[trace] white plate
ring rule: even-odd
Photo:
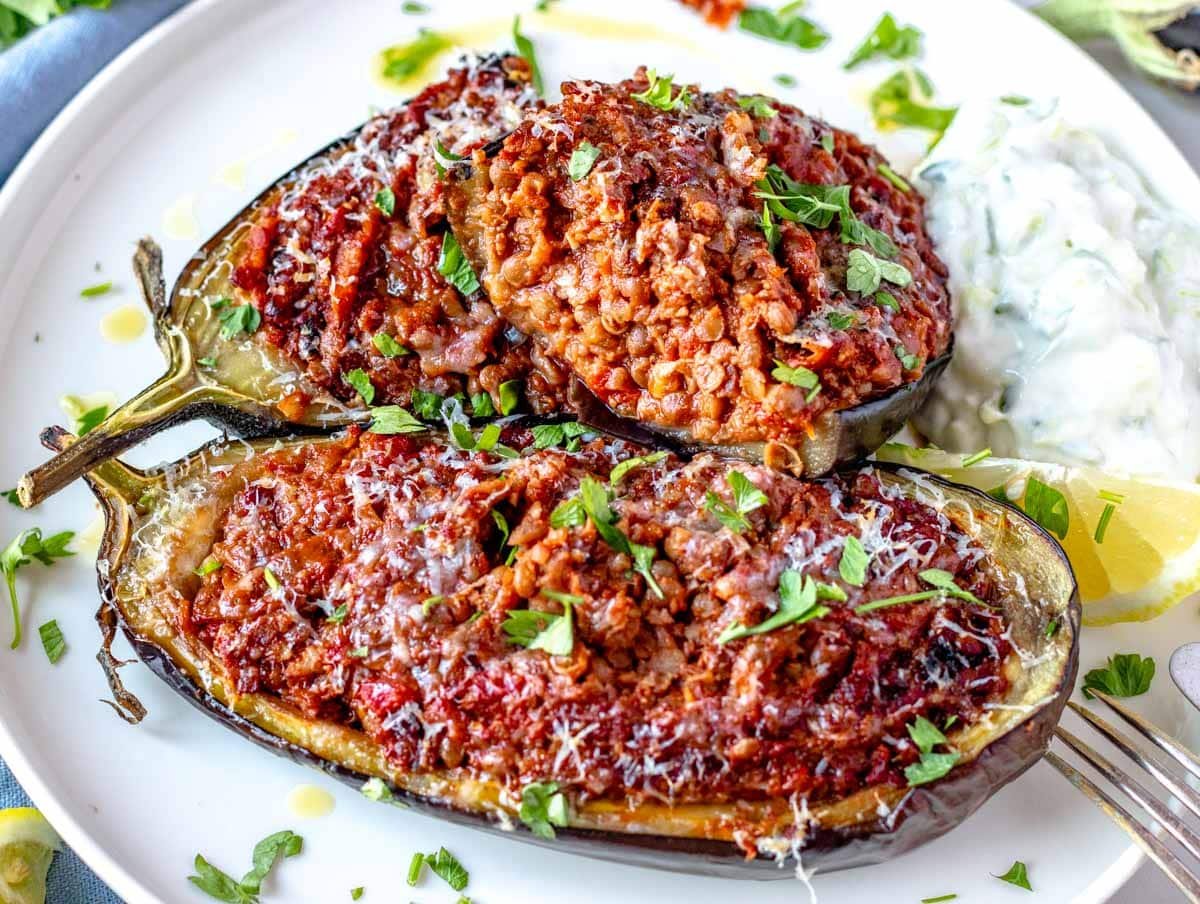
[[[158,375],[162,364],[150,336],[120,347],[100,339],[101,315],[135,298],[127,263],[135,238],[150,232],[163,240],[168,274],[176,274],[198,243],[280,172],[364,118],[369,106],[401,100],[371,78],[372,54],[424,25],[498,23],[492,43],[502,45],[515,4],[503,1],[445,3],[423,20],[401,15],[399,0],[298,0],[285,5],[209,0],[193,4],[139,41],[101,74],[51,126],[0,194],[0,326],[6,337],[0,365],[0,481],[7,484],[45,456],[35,440],[39,428],[61,420],[58,395],[110,389],[123,399]],[[95,586],[87,555],[49,571],[32,564],[20,577],[29,635],[21,651],[0,650],[0,752],[66,840],[129,902],[202,900],[184,881],[197,850],[234,874],[245,868],[254,841],[289,826],[306,836],[305,854],[283,866],[268,887],[268,901],[321,902],[347,900],[350,887],[367,886],[365,902],[406,900],[403,876],[411,852],[445,844],[471,868],[470,895],[489,904],[543,900],[630,901],[723,902],[751,894],[760,903],[804,900],[794,881],[748,886],[628,868],[543,851],[371,803],[315,773],[266,754],[197,713],[139,666],[127,668],[127,682],[151,710],[143,725],[128,728],[97,700],[107,692],[91,653],[97,643]],[[908,901],[956,891],[962,900],[1023,900],[1024,893],[988,876],[1025,860],[1041,901],[1102,901],[1134,870],[1140,858],[1121,833],[1045,765],[1038,765],[958,830],[893,863],[815,879],[824,901]],[[621,77],[642,61],[713,88],[731,83],[744,91],[776,91],[845,127],[872,135],[863,98],[891,69],[878,64],[846,77],[838,65],[884,9],[883,2],[816,0],[810,10],[835,36],[826,50],[808,55],[733,32],[721,34],[664,0],[607,0],[601,11],[614,20],[652,21],[673,40],[549,35],[525,1],[526,31],[536,39],[550,81],[566,76]],[[1109,135],[1176,203],[1200,210],[1200,181],[1152,120],[1082,53],[1004,0],[889,0],[887,8],[926,31],[926,67],[948,101],[979,95],[1060,93],[1072,117]],[[1166,657],[1176,643],[1198,633],[1193,604],[1153,623],[1085,633],[1082,667],[1086,669],[1117,649],[1154,654],[1162,669],[1151,696],[1136,701],[1164,727],[1192,736],[1198,724],[1165,675]],[[73,486],[31,515],[0,507],[0,535],[6,538],[25,526],[82,530],[96,511],[83,486]],[[312,821],[295,820],[284,803],[289,789],[304,781],[322,783],[338,798],[334,814]],[[191,425],[136,451],[130,459],[146,464],[183,453],[210,434]],[[195,240],[169,239],[162,228],[165,208],[192,193],[201,234]],[[71,650],[52,668],[39,648],[35,626],[52,616],[63,626]],[[905,167],[918,155],[924,135],[898,132],[876,138]],[[234,189],[213,179],[219,169],[262,148],[247,165],[247,187]],[[80,300],[79,288],[111,277],[120,291],[94,301]],[[451,892],[434,878],[412,896],[449,902]],[[770,79],[778,71],[796,75],[800,87],[782,92]],[[594,2],[561,0],[563,11],[597,14]],[[275,139],[289,128],[298,134],[289,145]]]

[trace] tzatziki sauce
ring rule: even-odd
[[[936,446],[968,454],[989,447],[994,455],[1090,466],[1124,474],[1194,480],[1200,477],[1200,225],[1156,195],[1132,164],[1112,151],[1097,134],[1068,124],[1053,103],[1013,99],[964,105],[942,141],[916,170],[915,183],[927,198],[928,228],[949,271],[956,318],[954,358],[915,423]]]

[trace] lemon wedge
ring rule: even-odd
[[[1079,582],[1085,624],[1096,625],[1148,620],[1161,614],[1200,588],[1200,485],[1114,476],[1093,469],[989,457],[963,467],[973,457],[889,442],[876,454],[879,459],[934,472],[945,479],[989,492],[1003,491],[1009,501],[1028,509],[1027,488],[1031,477],[1062,494],[1067,512],[1065,536],[1057,536],[1068,556]],[[1042,525],[1061,528],[1061,519],[1050,520]],[[1112,509],[1102,530],[1100,524],[1108,506]]]
[[[62,848],[60,837],[37,809],[29,807],[19,807],[0,810],[0,900],[5,904],[46,904],[46,878],[54,853]]]

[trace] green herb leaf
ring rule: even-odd
[[[798,83],[796,78],[790,74],[780,73],[773,77],[776,83],[784,87],[790,88],[795,87]]]
[[[904,774],[910,787],[921,785],[939,779],[948,773],[961,758],[961,754],[957,752],[945,753],[924,753],[918,762],[905,767]]]
[[[921,51],[922,32],[912,26],[899,26],[891,13],[884,13],[872,31],[856,49],[844,66],[847,71],[877,56],[885,56],[895,61],[918,56]]]
[[[519,817],[537,836],[547,839],[554,839],[556,835],[554,827],[565,827],[568,822],[568,806],[565,796],[559,791],[557,782],[539,782],[527,784],[523,789]]]
[[[348,604],[343,603],[334,608],[330,614],[326,618],[327,623],[335,625],[339,625],[343,623],[348,613]]]
[[[907,371],[913,371],[917,369],[920,364],[920,359],[917,355],[911,354],[903,344],[897,344],[893,350],[903,369]]]
[[[252,869],[243,876],[240,884],[244,890],[254,893],[260,892],[262,882],[279,860],[295,856],[301,852],[303,845],[303,838],[288,829],[266,837],[255,846],[252,856]]]
[[[992,455],[992,450],[988,447],[968,456],[964,456],[961,463],[961,467],[968,468],[973,466],[983,461]]]
[[[512,30],[512,35],[517,52],[528,64],[531,74],[532,83],[539,97],[546,95],[543,79],[537,59],[534,44],[520,30],[520,16],[516,16],[513,21]]]
[[[571,440],[577,440],[589,432],[587,428],[577,422],[561,422],[563,423],[539,425],[533,427],[531,431],[534,439],[534,449],[541,449],[552,448],[566,445],[567,451],[572,451]],[[577,442],[574,449],[578,448]]]
[[[829,41],[829,35],[816,23],[796,13],[797,5],[793,3],[785,6],[777,12],[760,7],[748,7],[739,14],[738,25],[741,30],[784,44],[808,51],[819,49]]]
[[[1064,495],[1060,491],[1031,476],[1027,479],[1023,505],[1025,513],[1046,530],[1057,535],[1060,540],[1065,538],[1069,529],[1069,509]]]
[[[39,626],[39,634],[44,651],[51,664],[56,664],[66,650],[66,641],[56,620],[52,619]]]
[[[901,287],[909,285],[912,280],[911,274],[904,266],[880,259],[861,249],[856,248],[849,252],[846,280],[848,289],[866,295],[875,293],[879,288],[882,279]]]
[[[1082,688],[1084,696],[1089,699],[1095,699],[1092,690],[1097,690],[1115,697],[1131,697],[1143,694],[1149,690],[1156,671],[1155,659],[1134,654],[1115,654],[1108,659],[1104,667],[1091,670],[1085,674]]]
[[[67,545],[74,536],[74,532],[66,531],[43,538],[40,528],[30,528],[19,533],[0,554],[0,570],[4,574],[8,588],[15,634],[10,648],[18,649],[22,638],[20,609],[15,580],[17,570],[35,560],[49,567],[57,559],[74,555],[73,551],[66,549]]]
[[[452,41],[445,37],[428,29],[422,28],[415,39],[406,44],[396,45],[387,48],[381,52],[383,78],[391,81],[404,82],[416,75],[435,57],[452,46]]]
[[[1029,881],[1026,866],[1022,861],[1015,861],[1006,873],[1002,875],[997,875],[993,877],[1032,892],[1033,890]]]
[[[84,288],[80,292],[81,297],[88,298],[92,298],[101,296],[109,292],[113,286],[113,282],[105,282]]]
[[[211,307],[217,311],[218,319],[221,325],[220,330],[221,338],[228,341],[241,334],[253,334],[259,327],[261,323],[261,316],[258,310],[252,305],[232,305],[228,299],[218,299],[225,303],[218,306],[215,302]]]
[[[368,799],[377,802],[385,802],[389,803],[394,802],[394,796],[389,786],[381,779],[377,777],[373,777],[366,780],[361,787],[360,791],[363,796]]]
[[[958,895],[955,893],[950,893],[948,894],[921,899],[920,904],[942,904],[957,899]]]
[[[583,507],[601,537],[614,550],[627,554],[633,559],[633,570],[644,578],[649,588],[660,599],[664,598],[663,592],[652,573],[651,567],[655,553],[653,548],[632,542],[615,524],[616,517],[610,506],[610,492],[604,485],[590,476],[581,479],[580,492]]]
[[[413,354],[410,350],[396,341],[393,337],[386,333],[381,332],[375,334],[372,338],[372,343],[377,350],[386,358],[393,358]]]
[[[836,145],[834,135],[832,131],[827,131],[821,135],[819,142],[822,148],[827,152],[831,154],[835,152]]]
[[[3,495],[10,504],[18,508],[23,508],[20,501],[17,489],[15,488],[3,492]]]
[[[1047,623],[1044,632],[1044,636],[1047,638],[1051,638],[1058,632],[1059,626],[1059,622],[1057,618],[1052,618]]]
[[[401,11],[405,14],[414,15],[423,14],[429,11],[429,7],[415,0],[406,0],[401,6]],[[357,889],[361,897],[362,888]]]
[[[874,300],[877,305],[887,310],[898,313],[901,309],[900,302],[890,293],[886,291],[879,291],[874,295]]]
[[[779,606],[774,615],[754,627],[746,627],[739,623],[730,624],[718,637],[718,643],[722,645],[734,640],[765,633],[792,624],[801,624],[826,615],[830,610],[826,607],[817,604],[817,586],[810,577],[802,577],[799,572],[788,568],[780,576],[778,588]]]
[[[654,68],[647,71],[648,86],[645,91],[631,94],[632,99],[642,102],[664,111],[680,110],[685,109],[690,102],[690,97],[685,86],[680,88],[678,94],[673,95],[673,75],[665,75],[660,78]]]
[[[500,414],[507,416],[517,410],[521,401],[522,382],[518,380],[504,381],[499,385],[497,390],[500,404]]]
[[[389,405],[371,409],[372,420],[368,432],[385,435],[393,435],[420,432],[429,429],[426,425],[415,417],[407,410],[397,405]]]
[[[586,523],[587,515],[580,497],[575,496],[559,504],[551,513],[550,524],[552,528],[574,528],[581,527]]]
[[[738,103],[741,108],[750,112],[753,117],[768,119],[776,117],[779,113],[771,104],[774,99],[761,95],[739,96]]]
[[[205,356],[207,357],[198,358],[196,363],[203,367],[208,368],[214,368],[217,364],[217,358],[210,356]]]
[[[811,390],[819,387],[820,383],[818,375],[814,372],[802,366],[790,366],[777,359],[775,360],[776,367],[772,371],[772,376],[781,382]]]
[[[750,521],[744,516],[768,503],[768,497],[752,483],[745,475],[738,471],[732,471],[726,474],[726,480],[731,490],[734,502],[732,506],[711,490],[706,493],[704,506],[724,526],[735,533],[741,533],[750,528]]]
[[[463,253],[453,233],[447,231],[444,235],[437,270],[456,288],[464,295],[470,295],[479,290],[480,284],[477,277]]]
[[[827,313],[826,318],[831,328],[838,330],[846,330],[852,327],[857,321],[855,315],[837,311]]]
[[[486,392],[481,392],[476,394],[472,394],[470,398],[473,417],[491,417],[495,415],[494,407],[490,395]]]
[[[907,193],[911,192],[911,185],[891,168],[888,164],[882,162],[877,165],[878,172],[894,186],[901,191]]]
[[[568,166],[568,174],[572,181],[579,181],[588,175],[601,152],[599,148],[593,145],[585,139],[576,146],[571,155]]]
[[[936,745],[947,743],[947,739],[941,730],[923,716],[918,716],[914,722],[906,726],[908,733],[922,754],[929,753]]]
[[[427,421],[431,421],[439,419],[441,415],[441,405],[444,398],[438,394],[417,389],[413,389],[411,397],[411,404],[413,412],[417,417]]]
[[[214,557],[209,557],[202,562],[193,572],[197,576],[204,577],[218,570],[222,567],[222,561]]]
[[[952,574],[942,569],[927,569],[920,572],[919,576],[922,580],[941,591],[948,596],[958,598],[979,605],[987,605],[971,592],[961,588],[957,585]]]
[[[860,540],[857,536],[850,535],[845,538],[841,557],[839,563],[839,574],[846,583],[859,587],[864,585],[870,558]]]
[[[446,848],[442,847],[434,854],[425,856],[425,862],[435,874],[441,878],[455,891],[462,891],[467,885],[469,881],[469,873],[455,857]]]
[[[110,408],[106,405],[100,405],[85,412],[76,420],[75,429],[76,436],[83,436],[90,432],[107,418]]]
[[[355,368],[344,375],[345,381],[357,391],[365,404],[371,405],[375,397],[375,390],[368,374],[360,368]]]
[[[188,881],[213,899],[231,904],[256,904],[257,896],[245,892],[237,881],[227,874],[212,865],[201,855],[197,854],[194,861],[195,875],[188,876]]]
[[[353,901],[359,901],[363,896],[365,888],[360,886],[350,889],[350,896]]]
[[[263,573],[265,581],[270,589],[270,590],[275,591],[280,589],[281,584],[276,576],[270,567],[264,567]]]
[[[411,858],[406,878],[407,884],[411,887],[417,886],[424,868],[425,862],[425,855],[420,852],[415,852]]]
[[[937,133],[938,137],[949,127],[957,112],[957,108],[943,108],[927,105],[932,93],[932,84],[925,74],[915,69],[906,69],[895,73],[872,92],[869,103],[877,128],[884,130],[904,126],[925,129]]]
[[[375,206],[387,217],[392,217],[394,213],[396,201],[395,194],[391,188],[386,187],[375,194],[374,200]]]
[[[368,658],[369,650],[367,646],[359,646],[348,651],[347,655],[349,658],[362,659]]]
[[[618,463],[610,472],[610,485],[615,488],[624,476],[636,468],[654,464],[666,458],[668,452],[660,451],[641,456],[631,457]]]

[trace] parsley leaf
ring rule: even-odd
[[[802,366],[790,366],[777,359],[775,361],[776,366],[772,371],[772,376],[781,382],[802,388],[813,390],[819,389],[820,383],[818,375],[814,372]]]
[[[633,570],[644,578],[648,586],[660,599],[664,598],[663,591],[652,574],[651,567],[655,552],[653,548],[632,542],[615,524],[616,517],[610,506],[610,492],[603,484],[588,475],[581,480],[580,493],[583,507],[599,534],[611,548],[632,558],[634,563]]]
[[[375,397],[375,389],[368,374],[362,368],[355,368],[344,375],[345,381],[357,391],[365,404],[371,405]]]
[[[1092,690],[1097,690],[1115,697],[1129,697],[1141,695],[1147,692],[1155,675],[1156,668],[1155,659],[1134,654],[1115,654],[1108,659],[1104,667],[1091,670],[1085,674],[1082,688],[1084,696],[1088,699],[1095,699]]]
[[[850,186],[800,183],[790,178],[779,166],[773,164],[768,167],[766,177],[756,184],[756,195],[773,214],[785,220],[819,228],[829,228],[836,216],[839,220],[841,242],[848,244],[866,244],[879,255],[888,258],[894,257],[899,251],[888,235],[863,223],[854,212],[850,199]]]
[[[743,474],[737,471],[732,471],[726,474],[726,480],[732,492],[734,502],[732,506],[711,490],[706,492],[704,508],[714,515],[721,524],[735,533],[741,533],[750,528],[751,524],[745,516],[750,512],[766,504],[768,500],[766,495]]]
[[[553,656],[570,656],[574,648],[572,607],[583,601],[581,597],[550,590],[542,590],[542,595],[559,602],[565,611],[560,615],[532,610],[510,610],[502,627],[509,641],[532,650],[542,650]]]
[[[39,634],[44,651],[51,664],[56,664],[66,650],[66,641],[56,620],[52,619],[39,626]]]
[[[921,753],[930,753],[935,745],[947,743],[947,739],[941,730],[923,716],[918,716],[914,722],[906,726],[908,733]]]
[[[512,35],[518,54],[526,61],[530,70],[532,83],[539,97],[545,95],[543,79],[536,56],[536,50],[531,40],[520,32],[520,15],[514,17],[512,28]]]
[[[75,553],[67,549],[67,545],[74,536],[74,532],[66,531],[43,538],[40,528],[32,528],[20,532],[0,554],[0,569],[4,574],[8,588],[14,625],[14,635],[10,648],[18,649],[22,638],[20,609],[15,580],[17,569],[30,563],[34,559],[47,566],[52,565],[55,559],[71,556]]]
[[[550,524],[552,528],[574,528],[581,527],[586,523],[587,515],[580,497],[575,496],[559,504],[551,513]]]
[[[368,432],[385,435],[393,435],[420,432],[429,429],[426,425],[415,417],[409,411],[398,405],[391,405],[371,408],[372,419]]]
[[[188,881],[212,898],[230,904],[253,904],[258,901],[257,896],[245,892],[232,877],[212,865],[201,855],[197,854],[194,861],[196,875],[188,876]]]
[[[407,884],[411,887],[415,887],[418,883],[425,865],[425,855],[420,852],[415,852],[411,858],[406,879]]]
[[[681,86],[677,95],[672,98],[673,84],[673,75],[665,75],[660,78],[654,68],[647,71],[648,86],[645,91],[631,94],[632,99],[637,100],[664,111],[681,110],[687,107],[690,101],[690,97],[685,86]]]
[[[553,448],[562,446],[568,451],[577,451],[580,445],[579,439],[589,432],[588,428],[577,422],[564,422],[555,424],[546,424],[534,426],[531,431],[534,439],[534,449],[540,449]]]
[[[772,99],[763,95],[749,95],[738,97],[738,103],[741,108],[749,111],[753,117],[768,119],[776,117],[779,112],[771,105]]]
[[[395,195],[391,188],[386,187],[375,194],[374,200],[375,206],[387,217],[392,217],[394,213],[396,201]]]
[[[762,634],[792,624],[801,624],[828,614],[829,608],[817,604],[818,595],[817,586],[810,577],[802,577],[799,572],[788,568],[780,576],[778,588],[779,606],[774,615],[754,627],[748,627],[736,622],[727,627],[718,637],[718,643],[723,645],[731,641],[748,636]]]
[[[893,350],[903,369],[907,371],[911,371],[916,370],[920,363],[920,357],[913,354],[902,344],[896,344]]]
[[[839,574],[846,583],[859,587],[865,583],[867,570],[870,559],[858,536],[848,535],[845,539],[839,565]]]
[[[518,380],[509,380],[501,383],[497,389],[500,406],[500,414],[508,415],[515,411],[520,405],[521,399],[522,382]]]
[[[362,898],[366,887],[359,886],[361,887],[355,887],[350,890],[350,896],[353,901],[357,901]]]
[[[951,573],[941,569],[927,569],[920,572],[919,576],[922,580],[941,591],[946,595],[979,605],[987,605],[970,591],[961,588],[957,585]]]
[[[193,570],[193,574],[200,577],[204,577],[218,570],[222,567],[222,562],[218,559],[214,557],[209,557],[202,562],[198,567]]]
[[[599,148],[593,145],[588,140],[583,140],[572,152],[568,166],[568,174],[572,181],[579,181],[588,175],[601,152]]]
[[[110,281],[83,288],[80,292],[81,297],[88,298],[92,298],[101,296],[109,292],[114,284]]]
[[[874,302],[880,307],[893,312],[899,312],[901,307],[897,299],[889,292],[880,290],[874,295]]]
[[[393,358],[413,354],[410,350],[396,341],[393,337],[386,333],[381,332],[375,334],[372,338],[372,343],[377,350],[386,358]]]
[[[879,289],[882,279],[901,287],[909,285],[912,281],[911,273],[902,265],[880,259],[862,249],[856,248],[849,253],[846,277],[847,289],[866,295],[874,294]]]
[[[818,24],[794,12],[801,4],[789,3],[777,11],[759,7],[748,7],[739,14],[738,27],[743,31],[804,50],[816,50],[828,43],[829,35]]]
[[[906,193],[911,192],[911,185],[886,163],[880,162],[877,167],[877,171],[895,187],[899,190]]]
[[[479,290],[480,284],[477,277],[463,253],[455,236],[450,231],[444,234],[437,270],[448,281],[464,295],[469,295]]]
[[[910,787],[927,783],[942,777],[950,771],[962,755],[956,751],[938,753],[933,751],[934,746],[947,744],[947,740],[943,732],[921,715],[906,727],[909,734],[920,753],[920,760],[905,767],[904,773]]]
[[[334,608],[327,617],[327,623],[335,625],[339,625],[343,623],[348,613],[348,604],[344,603]]]
[[[795,87],[798,83],[795,77],[786,73],[775,74],[773,78],[781,86],[789,88]]]
[[[885,12],[872,31],[855,50],[843,68],[848,71],[877,56],[884,56],[897,60],[918,56],[921,51],[922,31],[912,26],[899,26],[893,16]]]
[[[667,452],[659,451],[642,456],[631,457],[620,462],[611,470],[609,481],[611,486],[615,488],[626,474],[639,467],[654,464],[666,458]]]
[[[261,316],[258,310],[252,305],[232,305],[227,297],[214,302],[211,306],[213,310],[217,311],[217,316],[221,325],[220,330],[221,338],[228,341],[241,334],[253,334],[259,327],[261,323]]]
[[[446,173],[447,169],[457,163],[467,159],[466,157],[452,152],[444,146],[440,140],[435,140],[432,154],[434,161],[436,171],[439,178],[444,178]]]
[[[838,311],[833,311],[826,314],[826,319],[832,329],[839,330],[846,330],[854,326],[857,320],[854,314],[849,314]]]
[[[1025,513],[1047,531],[1055,534],[1061,539],[1065,539],[1069,528],[1069,509],[1064,495],[1060,491],[1031,476],[1027,479],[1023,505]]]
[[[92,431],[96,427],[106,419],[109,413],[109,409],[107,405],[101,405],[86,411],[76,420],[75,431],[76,435],[81,437]]]
[[[381,75],[386,79],[399,82],[403,82],[418,74],[424,66],[439,54],[452,46],[452,42],[442,35],[425,28],[421,28],[416,38],[407,44],[395,45],[387,48],[380,53],[383,64]]]
[[[883,131],[903,126],[925,129],[935,132],[939,138],[949,126],[957,113],[957,108],[942,108],[927,105],[934,88],[926,75],[917,69],[905,69],[896,73],[881,84],[871,95],[869,101],[876,127]]]
[[[252,867],[239,882],[207,861],[202,855],[195,856],[194,867],[197,875],[189,876],[187,880],[214,899],[232,904],[257,904],[262,882],[278,860],[299,854],[303,846],[303,839],[288,829],[267,837],[256,845],[252,857]]]
[[[438,394],[413,388],[411,396],[411,405],[413,413],[418,417],[424,420],[431,421],[441,417],[441,405],[443,398]]]
[[[440,847],[436,854],[425,855],[424,860],[433,872],[441,878],[455,891],[462,891],[467,885],[469,881],[469,873],[455,857],[444,847]]]
[[[394,796],[389,786],[381,779],[377,777],[373,777],[366,780],[360,788],[360,793],[366,798],[373,801],[390,803],[394,802]]]
[[[1026,864],[1020,861],[1015,861],[1008,871],[1002,875],[994,875],[994,877],[1008,883],[1032,892],[1033,890],[1029,881]]]
[[[523,790],[519,816],[522,822],[530,828],[535,835],[547,839],[554,839],[556,835],[554,827],[565,827],[568,822],[568,807],[566,797],[559,791],[557,782],[537,782],[526,785]]]
[[[480,392],[482,393],[472,394],[470,398],[473,416],[478,417],[493,417],[495,412],[491,397],[487,392]]]

